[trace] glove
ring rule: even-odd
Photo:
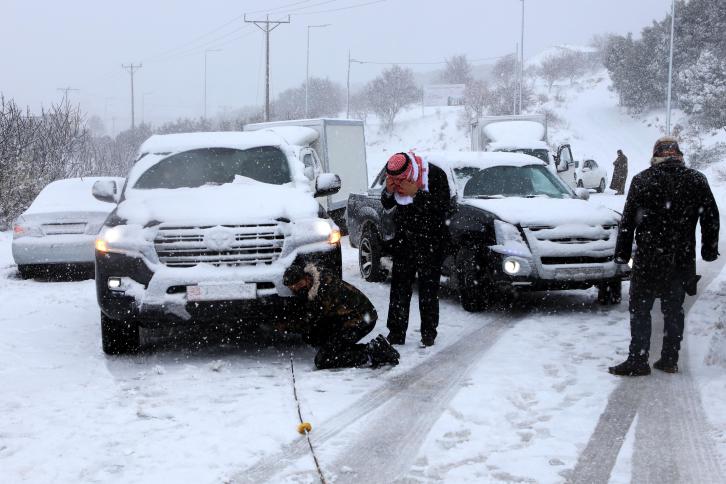
[[[717,260],[719,253],[717,247],[709,247],[703,246],[701,252],[701,256],[703,260],[707,262],[711,262]]]

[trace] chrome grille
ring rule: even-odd
[[[191,267],[203,263],[218,266],[234,266],[269,265],[280,257],[284,243],[284,236],[276,222],[248,225],[202,226],[194,227],[172,226],[161,226],[154,241],[155,248],[160,262],[170,267]]]

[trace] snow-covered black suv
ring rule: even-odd
[[[584,189],[572,190],[546,167],[543,161],[528,155],[508,153],[456,152],[435,153],[417,153],[448,172],[456,209],[450,220],[449,227],[453,243],[443,265],[443,274],[453,286],[459,290],[462,306],[469,311],[479,310],[500,296],[503,290],[541,290],[584,289],[594,286],[599,288],[599,299],[603,304],[620,302],[621,281],[629,275],[629,267],[614,263],[614,252],[620,214],[582,199],[589,196]],[[380,195],[386,182],[383,169],[367,193],[350,195],[347,214],[351,245],[359,248],[359,263],[362,276],[369,281],[382,281],[388,276],[384,261],[389,256],[390,224],[383,222],[386,215],[380,202]]]
[[[288,266],[312,261],[341,273],[340,232],[314,197],[333,195],[340,187],[340,178],[331,174],[321,174],[312,181],[304,175],[305,168],[295,148],[274,132],[199,133],[153,136],[144,143],[122,191],[112,182],[96,183],[93,194],[99,199],[119,202],[96,240],[96,285],[101,314],[103,348],[106,353],[132,352],[139,347],[139,326],[146,326],[219,321],[256,323],[274,310],[283,311],[294,300],[282,281],[282,275]]]

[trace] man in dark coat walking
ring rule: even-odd
[[[698,277],[696,273],[696,252],[695,229],[698,221],[701,227],[701,256],[704,261],[714,261],[718,258],[719,212],[707,180],[703,174],[684,165],[682,153],[675,138],[663,137],[656,142],[650,167],[633,178],[626,202],[616,246],[615,258],[617,263],[627,263],[631,256],[633,239],[637,245],[630,286],[630,305],[631,341],[627,361],[608,369],[614,375],[637,376],[650,374],[649,357],[651,330],[651,311],[655,298],[660,298],[664,321],[664,332],[661,358],[653,364],[656,369],[671,373],[678,372],[677,362],[684,329],[684,313],[682,307],[686,293],[695,296]]]
[[[621,150],[617,150],[617,157],[613,164],[613,173],[610,188],[616,191],[616,194],[620,195],[624,194],[628,171],[628,160]]]
[[[380,197],[385,210],[395,209],[393,213],[395,232],[392,248],[393,262],[388,319],[387,323],[389,331],[388,340],[393,344],[405,344],[413,284],[418,274],[419,307],[421,320],[421,346],[433,346],[436,337],[439,318],[439,290],[442,265],[449,238],[447,219],[451,206],[449,182],[446,173],[439,167],[424,160],[412,153],[397,153],[388,160],[386,167],[386,188]]]
[[[295,295],[304,300],[300,312],[291,318],[291,328],[303,334],[304,340],[319,348],[315,358],[315,364],[318,369],[357,367],[370,365],[377,367],[385,364],[398,365],[400,355],[381,334],[365,345],[357,342],[370,333],[375,326],[377,319],[376,310],[368,298],[353,286],[340,279],[336,274],[319,268],[313,264],[307,264],[304,268],[294,264],[287,269],[283,277],[283,282]]]

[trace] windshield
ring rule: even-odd
[[[539,165],[530,165],[522,167],[499,166],[483,169],[479,169],[468,167],[455,170],[457,179],[461,181],[468,178],[464,186],[463,194],[465,198],[487,198],[530,197],[571,198],[571,194],[568,188],[553,174],[546,167]]]
[[[224,148],[209,148],[192,150],[172,155],[154,165],[141,175],[134,186],[135,189],[156,189],[160,188],[171,189],[186,187],[194,188],[206,185],[219,185],[233,182],[236,176],[246,177],[265,183],[279,185],[291,182],[290,169],[286,157],[282,151],[274,147],[259,147],[251,149],[243,150]]]
[[[535,157],[543,161],[548,164],[550,163],[548,150],[544,149],[530,149],[519,148],[515,149],[506,149],[496,150],[499,151],[513,153],[519,153],[524,154]]]

